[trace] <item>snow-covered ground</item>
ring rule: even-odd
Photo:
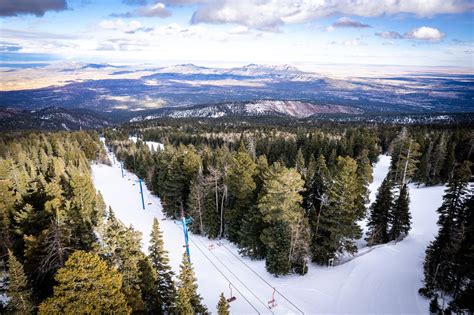
[[[164,148],[164,144],[157,142],[150,141],[146,141],[140,140],[143,142],[149,147],[150,151],[157,151],[159,148],[159,150],[163,150]],[[130,136],[129,139],[133,141],[135,144],[137,141],[138,137],[134,136]]]
[[[391,243],[367,250],[361,255],[343,264],[330,268],[311,265],[308,274],[304,276],[293,275],[276,278],[266,272],[264,261],[252,261],[239,255],[236,247],[228,242],[213,240],[190,234],[191,259],[198,279],[199,291],[210,311],[214,312],[221,291],[229,298],[229,282],[232,283],[234,296],[238,299],[231,303],[231,312],[235,314],[268,314],[329,313],[416,314],[427,313],[429,302],[418,295],[417,290],[422,284],[422,263],[426,246],[437,232],[437,215],[435,211],[440,205],[444,187],[418,188],[410,186],[413,228],[409,236],[397,244]],[[171,266],[177,274],[183,251],[184,238],[181,228],[173,220],[163,220],[162,209],[159,198],[154,196],[144,187],[146,209],[142,210],[137,176],[125,171],[125,178],[121,177],[120,165],[116,163],[112,166],[92,164],[93,177],[96,188],[103,194],[105,202],[113,208],[117,216],[127,225],[131,224],[134,228],[143,232],[142,248],[147,253],[153,216],[160,219],[161,228],[164,234],[165,247],[169,252]],[[387,172],[390,161],[389,157],[381,156],[380,161],[374,169],[374,182],[371,186],[373,200],[377,189]],[[270,310],[266,303],[272,298],[273,286],[278,291],[275,297],[278,305]]]

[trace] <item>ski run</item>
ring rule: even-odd
[[[229,299],[231,292],[237,299],[230,304],[232,314],[308,314],[327,313],[416,314],[427,313],[429,301],[418,294],[418,289],[422,286],[423,274],[422,264],[426,247],[438,232],[436,210],[441,204],[444,186],[420,188],[410,184],[410,209],[412,216],[412,229],[407,237],[399,243],[390,243],[370,248],[365,247],[365,241],[359,240],[359,253],[344,260],[344,262],[333,267],[324,267],[311,264],[306,276],[292,275],[277,278],[266,272],[264,260],[254,261],[239,255],[237,247],[225,240],[212,240],[189,233],[191,259],[198,281],[198,290],[209,310],[214,313],[221,291]],[[147,254],[153,217],[159,218],[172,269],[177,275],[184,250],[184,238],[182,228],[173,220],[165,219],[159,197],[153,196],[143,183],[145,209],[143,211],[138,178],[133,174],[123,169],[123,178],[120,165],[114,157],[109,153],[113,165],[93,164],[92,168],[94,184],[102,194],[107,205],[112,207],[117,217],[125,223],[142,232],[142,249]],[[390,163],[390,156],[380,156],[379,161],[374,168],[374,181],[370,186],[370,198],[373,202],[378,187],[387,173]],[[269,309],[269,302],[274,298],[277,305]],[[365,222],[360,222],[361,226],[365,228]]]

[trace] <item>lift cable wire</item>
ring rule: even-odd
[[[197,244],[193,239],[193,237],[189,237],[189,239],[203,255],[215,268],[236,290],[246,301],[258,314],[261,314],[257,309],[246,297],[225,275],[216,265],[205,253]],[[151,200],[155,205],[159,207],[160,205],[153,200],[153,198],[151,198]],[[150,194],[147,193],[147,194],[150,198]],[[252,291],[248,290],[252,293],[253,295]]]
[[[295,308],[302,314],[304,314],[304,312],[293,303],[284,295],[279,291],[271,284],[267,281],[259,274],[244,261],[243,260],[242,258],[237,255],[232,251],[224,244],[220,245],[222,246],[229,252],[233,255],[243,264],[255,274],[269,286],[273,289],[282,297]]]
[[[246,297],[231,281],[216,265],[205,253],[197,244],[193,239],[194,238],[190,238],[191,241],[196,247],[204,256],[215,268],[236,290],[246,301],[258,314],[261,314],[258,310]]]
[[[210,253],[223,265],[225,269],[227,269],[229,273],[233,275],[251,294],[266,308],[268,308],[268,305],[259,298],[242,280],[225,265],[215,254],[211,249]],[[206,246],[199,240],[197,241],[199,241],[201,245]],[[270,310],[271,313],[274,314],[273,311]]]

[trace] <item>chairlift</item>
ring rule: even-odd
[[[230,296],[227,300],[228,303],[230,303],[236,300],[237,298],[233,295],[232,288],[231,284],[229,282]]]
[[[214,250],[215,248],[215,244],[211,244],[208,246],[208,250]]]
[[[272,298],[269,302],[268,300],[268,305],[269,309],[271,309],[277,306],[278,305],[275,299],[275,296],[276,290],[277,289],[273,288]]]

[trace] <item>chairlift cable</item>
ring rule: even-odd
[[[243,264],[255,274],[263,281],[269,286],[273,289],[275,289],[275,291],[302,314],[304,314],[304,312],[293,303],[284,295],[279,291],[271,284],[267,281],[244,261],[243,262],[242,258],[237,255],[229,249],[228,250],[227,246],[224,244],[221,245],[229,252],[233,255]]]

